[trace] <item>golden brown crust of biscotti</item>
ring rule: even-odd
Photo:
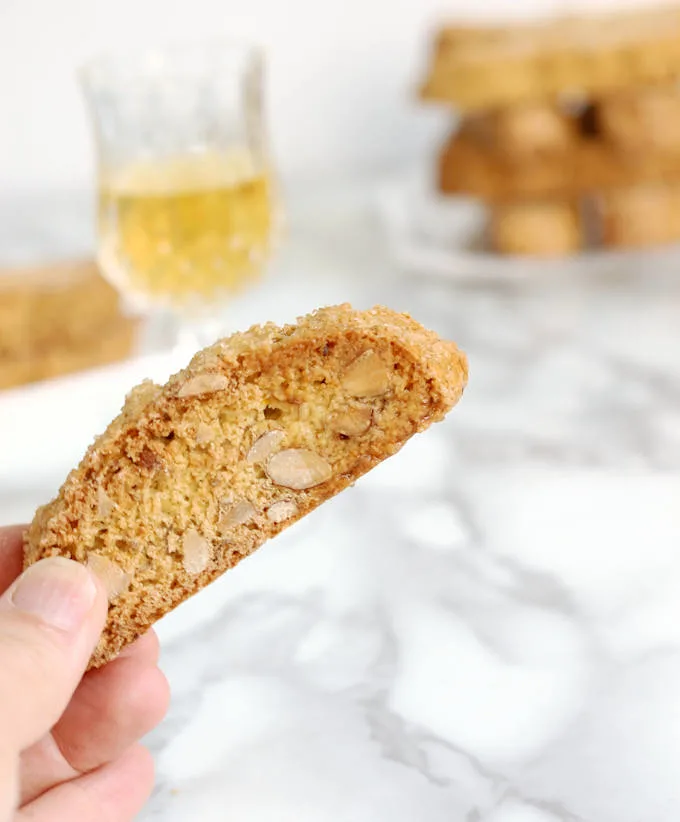
[[[578,140],[578,118],[562,110],[556,105],[537,103],[516,106],[482,113],[464,120],[461,131],[484,150],[500,154],[519,164],[532,164],[539,157],[560,157],[574,148]]]
[[[94,262],[81,261],[34,268],[11,269],[0,272],[0,359],[46,356],[55,345],[74,349],[86,344],[89,348],[102,330],[122,321],[120,303],[116,290],[103,279]]]
[[[439,188],[443,193],[473,196],[489,202],[500,202],[524,199],[572,198],[598,191],[661,182],[680,182],[680,150],[669,152],[658,151],[645,153],[622,151],[603,139],[583,138],[568,151],[546,155],[535,155],[530,162],[520,162],[498,150],[492,150],[482,145],[468,133],[459,133],[451,136],[442,150],[439,160]]]
[[[75,261],[40,267],[7,269],[0,272],[0,390],[74,372],[124,359],[132,353],[136,342],[138,321],[123,315],[117,291],[103,279],[94,263],[89,261]]]
[[[680,185],[655,185],[641,186],[604,193],[595,201],[601,222],[602,242],[604,246],[614,248],[625,248],[646,247],[674,243],[680,241]]]
[[[523,102],[558,99],[565,96],[574,98],[593,97],[634,86],[666,81],[680,74],[680,9],[666,6],[629,12],[540,21],[531,25],[494,27],[487,32],[482,29],[465,31],[455,26],[449,36],[444,29],[436,37],[433,57],[421,92],[424,99],[451,105],[469,111],[516,105]]]
[[[97,335],[89,339],[83,339],[75,343],[64,340],[56,341],[51,347],[39,352],[30,352],[0,358],[0,389],[13,388],[26,384],[59,377],[121,361],[130,356],[134,350],[137,339],[137,323],[133,318],[121,317],[112,323],[100,327]]]
[[[596,123],[604,139],[618,149],[635,155],[644,163],[649,153],[678,154],[680,150],[680,87],[675,83],[659,84],[648,87],[628,89],[598,100],[595,106]]]
[[[584,244],[584,236],[580,212],[578,204],[568,201],[526,201],[512,204],[498,205],[491,209],[489,231],[492,247],[501,254],[543,257],[558,257],[572,254],[581,250]]]
[[[78,467],[71,472],[55,500],[38,510],[26,536],[25,561],[27,565],[47,556],[64,555],[89,564],[107,585],[110,598],[109,619],[90,665],[101,666],[166,613],[240,561],[270,537],[346,487],[379,462],[396,452],[410,436],[442,418],[461,396],[467,380],[467,360],[453,343],[446,342],[408,317],[380,307],[361,313],[347,305],[320,310],[283,329],[269,324],[230,337],[201,352],[162,388],[145,382],[131,393],[121,413],[91,446]]]

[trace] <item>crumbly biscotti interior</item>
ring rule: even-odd
[[[121,414],[88,451],[79,467],[72,471],[56,499],[38,511],[27,535],[26,564],[51,555],[66,555],[90,565],[106,584],[110,600],[109,620],[91,664],[97,667],[113,657],[159,618],[255,550],[259,545],[352,483],[380,461],[396,452],[413,434],[440,419],[459,399],[467,378],[466,359],[453,343],[444,342],[409,318],[384,309],[361,312],[342,306],[316,312],[292,327],[263,326],[229,338],[198,354],[187,369],[174,376],[164,388],[145,382],[131,393]]]

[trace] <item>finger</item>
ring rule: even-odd
[[[138,661],[153,665],[157,665],[160,654],[160,646],[157,634],[153,629],[150,629],[138,639],[123,649],[118,656],[117,659],[132,657]]]
[[[19,753],[49,731],[63,712],[76,688],[98,639],[106,617],[107,605],[105,591],[84,565],[59,557],[39,561],[26,570],[0,598],[0,725],[5,749]]]
[[[19,782],[17,770],[18,766],[16,755],[4,750],[0,751],[0,822],[9,822],[14,818],[13,813],[17,806],[18,800],[18,782]]]
[[[21,760],[21,798],[23,803],[30,801],[56,785],[114,760],[159,723],[167,711],[169,696],[167,680],[158,668],[133,657],[119,658],[103,668],[91,672],[84,678],[65,712],[51,733],[23,753]]]
[[[23,567],[23,535],[27,526],[17,525],[0,528],[0,595],[6,590],[21,572]]]
[[[21,809],[17,815],[15,822],[101,822],[131,822],[145,804],[153,788],[154,774],[153,760],[149,752],[140,745],[136,745],[117,760],[97,770],[54,788]]]
[[[126,648],[118,657],[106,666],[86,674],[58,724],[59,743],[50,732],[21,754],[21,802],[25,804],[56,785],[81,775],[84,771],[98,767],[115,758],[120,752],[139,739],[159,722],[167,709],[168,687],[164,676],[157,670],[151,676],[156,682],[142,682],[149,670],[154,669],[159,655],[159,644],[155,631],[151,630]],[[119,715],[124,717],[123,724],[129,723],[130,730],[129,737],[109,747],[96,742],[120,729]],[[68,758],[68,751],[71,746],[77,749],[90,749],[91,764],[88,769],[85,761],[87,756]],[[132,689],[135,695],[131,705],[126,696]],[[89,708],[86,715],[82,705],[83,701]],[[144,669],[140,671],[131,662],[136,663]]]
[[[83,681],[70,705],[53,730],[53,735],[66,759],[77,771],[86,772],[114,759],[157,725],[165,715],[169,700],[169,688],[166,678],[159,669],[131,659],[122,659],[94,673]]]

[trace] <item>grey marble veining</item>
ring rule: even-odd
[[[176,693],[171,718],[150,740],[159,760],[159,786],[145,819],[239,819],[251,822],[376,822],[380,820],[448,822],[669,822],[680,814],[678,694],[680,679],[680,280],[643,273],[620,282],[474,290],[394,275],[376,242],[356,261],[362,272],[359,303],[388,302],[460,342],[471,358],[471,384],[458,410],[350,491],[292,529],[216,585],[203,603],[191,603],[193,628],[180,613],[168,619],[164,663]]]
[[[592,284],[561,282],[474,289],[398,275],[371,221],[355,212],[291,237],[280,279],[272,279],[268,305],[288,297],[294,309],[319,295],[366,304],[386,302],[457,340],[470,356],[470,387],[457,410],[345,493],[296,525],[161,623],[162,663],[174,690],[170,716],[149,740],[158,762],[158,787],[142,820],[221,822],[647,822],[671,822],[680,816],[680,504],[680,278],[652,271]],[[320,285],[314,268],[326,265],[334,274]]]

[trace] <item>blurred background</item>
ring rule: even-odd
[[[75,68],[102,50],[220,37],[243,37],[263,43],[268,48],[270,64],[268,103],[277,161],[285,179],[308,181],[321,174],[339,177],[348,173],[369,173],[420,161],[436,134],[438,116],[415,105],[415,92],[422,73],[434,28],[445,19],[495,21],[579,11],[634,6],[631,1],[601,0],[580,3],[545,0],[497,0],[483,4],[437,0],[388,2],[351,0],[329,8],[312,0],[292,0],[283,4],[268,0],[254,0],[246,5],[214,0],[198,0],[169,7],[160,0],[123,0],[119,3],[34,0],[5,0],[0,8],[0,92],[5,126],[0,135],[0,182],[3,192],[82,188],[92,185],[93,152],[86,115],[74,77]]]
[[[359,308],[385,302],[460,344],[470,358],[470,385],[458,409],[349,491],[305,519],[160,624],[163,660],[175,692],[171,718],[150,741],[161,768],[149,819],[222,821],[218,807],[244,822],[414,822],[667,822],[680,816],[676,761],[680,755],[676,700],[680,682],[680,506],[680,10],[642,2],[518,0],[345,0],[334,4],[305,0],[176,0],[0,0],[0,524],[29,520],[120,407],[128,389],[146,376],[161,382],[210,339],[259,321],[287,321],[322,304],[351,301]],[[258,61],[224,75],[199,44],[225,37],[261,42],[267,63],[261,86]],[[76,68],[110,49],[124,52],[115,65],[99,64],[79,88]],[[203,89],[173,109],[179,64]],[[154,48],[199,43],[191,57],[162,56]]]

